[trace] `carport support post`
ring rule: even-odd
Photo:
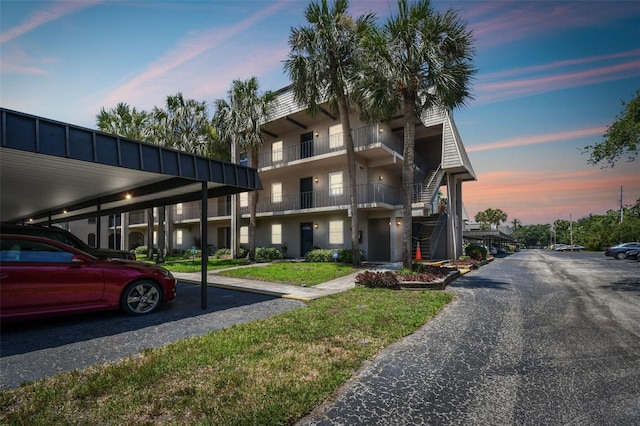
[[[201,234],[201,309],[207,309],[207,277],[208,255],[208,237],[207,233],[208,223],[208,185],[207,181],[202,181],[201,208],[201,216],[200,220]]]

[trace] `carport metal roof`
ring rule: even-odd
[[[256,169],[187,153],[6,109],[0,107],[0,221],[8,222],[56,223],[190,201],[200,200],[202,205],[202,220],[207,221],[207,198],[263,189]],[[202,285],[203,307],[206,307],[206,258],[203,258]],[[202,226],[201,241],[207,241],[207,226]]]
[[[1,149],[0,154],[0,220],[7,222],[64,222],[98,215],[102,216],[140,209],[201,199],[202,183],[206,181],[208,198],[262,189],[258,174],[255,169],[187,153],[18,112],[0,108]]]

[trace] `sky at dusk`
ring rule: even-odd
[[[624,205],[632,205],[640,196],[640,159],[633,163],[622,160],[612,170],[589,165],[580,148],[601,141],[607,128],[622,111],[621,99],[628,102],[640,86],[640,1],[476,1],[434,1],[437,10],[456,9],[475,35],[475,65],[478,70],[472,89],[474,99],[454,112],[454,119],[479,180],[463,184],[463,202],[470,217],[487,208],[499,208],[525,224],[550,223],[557,219],[578,218],[619,208],[621,186]],[[290,28],[305,24],[304,11],[308,0],[120,1],[16,1],[0,0],[0,103],[2,107],[96,129],[96,115],[102,107],[111,108],[121,101],[145,111],[164,104],[166,97],[181,91],[185,97],[207,102],[212,114],[214,99],[225,98],[233,80],[257,76],[263,90],[276,90],[290,84],[282,64],[289,51],[288,40]],[[381,25],[397,8],[396,1],[350,0],[350,11],[355,17],[369,11],[375,12]]]

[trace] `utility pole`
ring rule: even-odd
[[[623,186],[621,186],[620,191],[620,223],[624,222],[623,221]]]

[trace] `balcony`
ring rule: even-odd
[[[267,169],[286,166],[291,163],[309,158],[341,153],[345,150],[342,134],[338,134],[327,137],[317,137],[310,141],[289,146],[281,150],[265,152],[259,155],[259,171]],[[394,152],[398,155],[402,155],[402,141],[394,137],[388,130],[383,130],[379,125],[373,125],[352,130],[354,142],[354,147],[356,151],[361,151],[378,147],[383,147],[390,151]]]
[[[348,187],[335,188],[330,191],[318,191],[289,194],[283,194],[280,198],[275,200],[270,197],[264,197],[258,200],[256,212],[259,215],[278,213],[284,213],[320,211],[329,209],[333,210],[337,208],[346,209],[350,206]],[[380,183],[357,185],[357,197],[359,208],[390,208],[401,203],[401,198],[397,189]],[[249,207],[242,207],[240,212],[244,215],[249,214]]]

